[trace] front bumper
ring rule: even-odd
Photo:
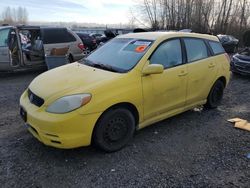
[[[233,61],[231,63],[231,71],[237,73],[244,75],[250,75],[250,63],[246,64],[243,63],[245,62],[237,62],[237,63]]]
[[[76,111],[64,114],[54,114],[46,112],[43,107],[38,107],[30,103],[30,102],[27,96],[27,92],[23,92],[25,93],[21,96],[20,103],[20,108],[22,108],[22,116],[26,116],[26,121],[25,123],[30,133],[40,141],[46,145],[52,146],[58,148],[62,148],[67,149],[91,145],[92,133],[97,120],[100,117],[101,113],[97,113],[85,115],[81,115]]]

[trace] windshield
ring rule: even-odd
[[[154,41],[148,40],[137,39],[125,38],[115,38],[101,47],[95,51],[82,61],[84,64],[111,71],[118,72],[127,72],[133,68],[136,65],[146,52],[153,42]]]

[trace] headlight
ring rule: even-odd
[[[65,96],[61,98],[58,99],[51,104],[47,107],[46,111],[52,113],[56,113],[60,114],[69,112],[79,108],[82,106],[83,106],[88,103],[91,99],[91,94],[77,94],[75,95]]]

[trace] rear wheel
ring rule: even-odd
[[[91,51],[89,47],[86,47],[83,53],[85,54],[83,55],[87,55],[90,54]]]
[[[224,87],[225,87],[223,82],[221,80],[217,80],[213,86],[209,94],[207,100],[207,104],[206,102],[205,107],[210,108],[215,108],[220,104],[223,97],[223,95]]]
[[[98,122],[94,130],[93,140],[95,145],[99,147],[101,149],[108,152],[113,152],[118,150],[125,146],[130,140],[133,136],[135,129],[135,120],[132,114],[129,110],[120,108],[118,109],[113,109],[106,112],[101,118]]]

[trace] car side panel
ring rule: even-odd
[[[208,58],[196,61],[197,62],[188,63],[188,80],[187,95],[186,106],[188,106],[196,103],[200,103],[200,101],[204,101],[207,97],[210,90],[216,78],[219,69],[219,65],[216,60],[216,57],[212,57]]]
[[[142,77],[143,88],[144,106],[144,119],[146,120],[162,114],[177,110],[182,111],[185,104],[186,98],[187,77],[188,73],[186,64],[178,66],[167,69],[166,68],[162,74],[150,75]]]
[[[112,81],[108,84],[102,84],[93,91],[91,91],[92,97],[91,102],[82,108],[78,109],[79,114],[88,114],[100,112],[104,112],[105,111],[111,107],[120,103],[129,103],[136,107],[137,110],[139,114],[139,121],[143,121],[143,105],[142,86],[141,82],[140,73],[136,71],[132,71],[126,75],[122,76],[114,81]]]

